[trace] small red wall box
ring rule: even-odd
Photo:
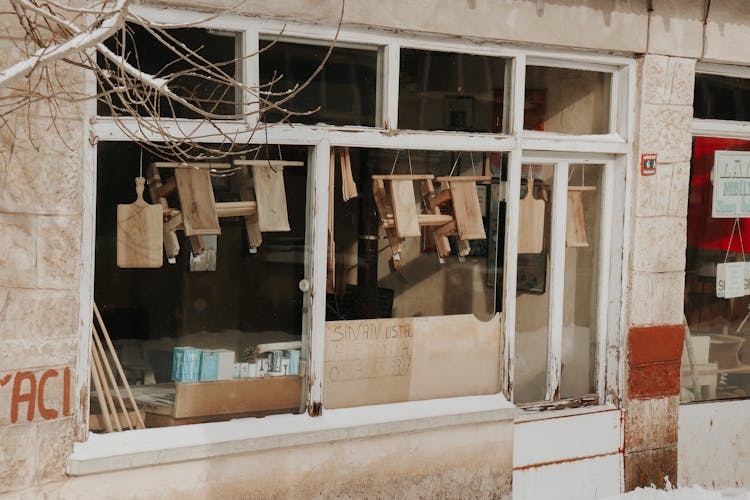
[[[645,153],[641,155],[641,175],[645,176],[656,175],[656,170],[657,154],[653,153]]]

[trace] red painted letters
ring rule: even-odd
[[[59,371],[55,369],[49,369],[39,373],[28,371],[22,371],[6,375],[0,379],[0,389],[12,382],[10,398],[10,423],[18,423],[21,410],[21,404],[26,404],[25,421],[33,421],[37,414],[44,420],[57,419],[61,411],[63,416],[70,416],[70,389],[71,377],[70,368],[65,367],[62,372],[62,409],[48,407],[45,401],[45,394],[48,384],[60,383],[59,378]],[[1,391],[0,397],[7,397]]]

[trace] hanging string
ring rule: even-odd
[[[143,150],[144,149],[140,148],[140,152],[139,171],[139,177],[143,177]]]
[[[398,159],[400,151],[401,150],[396,150],[396,154],[394,160],[390,174],[391,176],[394,173]]]
[[[461,154],[461,152],[459,152],[455,160],[451,170],[449,174],[449,176],[453,176],[453,174],[459,162]]]
[[[410,174],[414,175],[413,174],[412,165],[410,153],[410,150],[407,150],[408,159],[409,169]]]
[[[470,152],[470,158],[473,175],[476,176],[475,163],[474,165],[473,154],[474,153]]]
[[[728,245],[727,251],[725,256],[724,263],[727,263],[728,258],[731,250],[731,246],[733,239],[734,234],[736,229],[739,235],[740,244],[742,255],[742,259],[745,263],[745,255],[744,246],[739,218],[735,218],[729,240]]]

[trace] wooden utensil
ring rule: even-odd
[[[533,194],[534,184],[534,180],[529,167],[529,173],[527,181],[527,189],[526,196],[520,200],[519,215],[519,225],[518,254],[531,253],[536,254],[541,253],[543,249],[545,210],[545,202],[534,198]]]
[[[145,178],[139,176],[135,179],[137,198],[133,204],[117,204],[117,266],[121,268],[160,268],[163,263],[163,230],[162,226],[163,216],[163,209],[161,205],[153,205],[146,203],[142,196],[145,184]]]

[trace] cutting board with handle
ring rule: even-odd
[[[147,204],[143,198],[145,178],[137,177],[135,181],[137,198],[133,204],[117,204],[117,267],[122,268],[160,268],[163,264],[163,227],[163,206]]]
[[[519,215],[519,223],[518,254],[526,253],[535,254],[541,253],[543,248],[545,213],[545,202],[539,199],[535,199],[533,195],[534,187],[534,183],[533,179],[530,175],[527,181],[527,191],[525,197],[520,200]]]

